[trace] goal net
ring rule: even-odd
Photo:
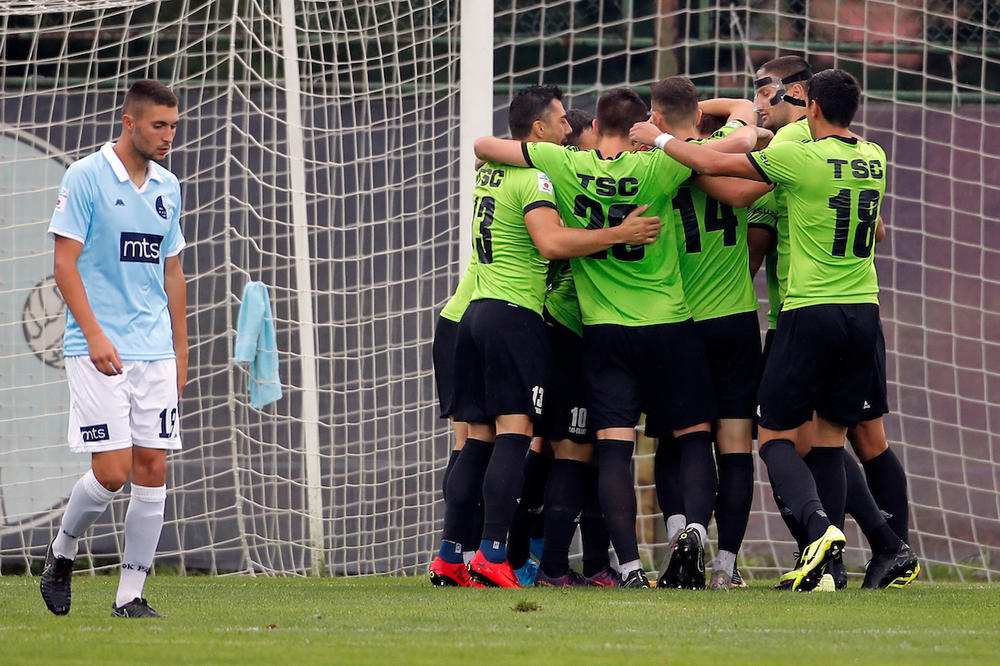
[[[594,111],[599,93],[618,86],[632,86],[647,94],[650,83],[675,73],[690,76],[706,96],[753,97],[751,72],[773,56],[803,54],[815,70],[838,66],[854,73],[865,92],[854,130],[886,148],[891,166],[884,213],[890,235],[876,252],[885,332],[891,414],[884,419],[889,440],[908,473],[913,546],[928,565],[924,572],[997,580],[1000,549],[1000,348],[995,330],[1000,321],[1000,235],[997,224],[1000,219],[1000,142],[989,129],[1000,121],[1000,8],[995,3],[898,0],[894,2],[766,0],[746,2],[529,2],[496,1],[496,132],[503,132],[511,91],[531,83],[558,83],[569,94],[566,107]],[[741,557],[744,568],[790,563],[794,544],[775,509],[762,461],[757,462],[754,510]],[[635,469],[640,503],[640,538],[651,566],[659,566],[665,547],[664,529],[652,489],[652,443],[641,441]],[[849,520],[848,565],[859,571],[869,557],[860,534]]]
[[[178,92],[182,122],[167,166],[180,177],[184,202],[183,227],[189,246],[180,254],[188,282],[190,370],[180,409],[184,451],[170,457],[167,509],[157,562],[211,571],[368,573],[417,570],[432,548],[440,504],[439,480],[449,449],[445,423],[438,419],[429,350],[437,312],[450,295],[459,273],[457,212],[458,18],[454,2],[226,2],[187,0],[180,2],[0,2],[0,84],[4,89],[0,134],[3,306],[0,402],[0,555],[8,568],[43,553],[69,491],[90,461],[70,455],[64,446],[68,400],[60,350],[63,304],[53,286],[51,244],[45,233],[64,167],[117,137],[122,94],[135,79],[158,78]],[[231,363],[240,296],[248,280],[267,284],[273,308],[284,398],[260,409],[249,405],[247,365]],[[98,567],[118,559],[126,494],[94,528],[82,549]]]
[[[59,350],[63,305],[51,277],[51,244],[44,234],[65,166],[115,138],[122,95],[133,80],[148,77],[166,82],[180,95],[182,124],[167,165],[183,182],[191,367],[180,410],[184,451],[170,458],[168,506],[157,562],[213,572],[366,573],[420,571],[431,558],[443,514],[439,484],[450,446],[448,426],[438,418],[429,349],[436,316],[463,270],[461,151],[460,127],[484,119],[503,135],[511,91],[530,83],[557,83],[568,93],[567,106],[593,110],[598,94],[615,86],[647,87],[668,74],[690,75],[705,95],[751,96],[748,73],[776,54],[801,53],[818,69],[836,65],[855,73],[866,92],[855,130],[885,146],[892,166],[884,213],[890,236],[878,249],[892,414],[885,419],[889,438],[910,478],[912,540],[929,573],[994,580],[1000,575],[1000,344],[1000,288],[1000,143],[986,128],[1000,121],[1000,9],[983,2],[848,1],[494,0],[492,82],[461,80],[462,9],[483,3],[426,0],[108,2],[103,1],[0,2],[0,299],[0,553],[6,571],[40,559],[72,486],[89,461],[69,454],[64,445],[68,400]],[[273,306],[284,398],[261,409],[249,405],[247,366],[231,362],[241,293],[248,280],[266,283]],[[752,574],[788,562],[793,545],[773,506],[762,465],[758,464],[754,511],[741,561]],[[636,460],[641,540],[648,565],[658,566],[665,544],[652,490],[651,450],[646,442]],[[94,568],[113,566],[121,552],[125,498],[120,498],[82,544]],[[864,564],[863,540],[852,526],[848,564]],[[464,104],[479,99],[477,118]]]

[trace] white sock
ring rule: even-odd
[[[474,559],[476,551],[472,550],[473,551],[463,551],[463,561],[466,565]]]
[[[725,571],[730,575],[733,573],[736,561],[736,554],[730,552],[725,550],[720,550],[717,554],[713,566],[713,570],[718,569]]]
[[[103,487],[90,468],[74,485],[58,532],[52,546],[54,555],[75,560],[78,550],[78,540],[86,531],[104,512],[118,491],[110,491]]]
[[[686,527],[696,529],[699,535],[703,549],[707,541],[707,530],[705,526],[701,524],[697,523],[691,523]]]
[[[116,599],[116,606],[121,606],[137,598],[141,598],[146,577],[152,566],[163,522],[167,486],[151,487],[140,486],[132,483],[131,496],[125,518],[125,545],[120,579]]]
[[[668,517],[666,521],[667,537],[668,542],[674,538],[677,534],[685,528],[686,524],[686,517],[682,514],[673,514]]]
[[[640,559],[637,559],[620,565],[620,574],[622,581],[632,572],[642,568],[642,564]]]

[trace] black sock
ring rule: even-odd
[[[787,439],[774,439],[760,447],[760,456],[766,463],[774,491],[791,511],[796,521],[804,527],[807,543],[820,538],[830,524],[818,496],[814,479],[808,467],[795,450],[793,442]]]
[[[664,522],[672,515],[685,515],[683,496],[680,491],[679,477],[680,461],[681,457],[679,445],[670,437],[661,437],[657,443],[654,459],[654,475],[656,495]]]
[[[585,484],[583,494],[583,505],[580,518],[580,531],[583,556],[583,573],[586,577],[595,575],[605,568],[610,566],[609,550],[610,546],[610,537],[607,531],[600,506],[598,488],[598,471],[596,466],[588,465],[586,469]]]
[[[844,457],[845,475],[847,482],[846,504],[844,509],[854,518],[875,554],[895,553],[900,544],[900,539],[888,525],[883,514],[872,497],[860,467],[851,456],[845,452]]]
[[[446,497],[446,490],[449,476],[461,451],[459,450],[452,450],[442,479],[442,497]]]
[[[637,508],[631,465],[634,443],[626,440],[600,439],[596,443],[598,455],[598,484],[600,501],[605,520],[605,524],[620,563],[626,563],[639,559],[639,555],[635,528]]]
[[[845,454],[843,447],[813,447],[804,460],[812,473],[816,485],[817,493],[831,524],[843,530],[846,498],[846,484],[843,459]]]
[[[718,455],[719,479],[719,489],[715,512],[718,531],[718,548],[733,553],[738,553],[746,530],[753,497],[753,456],[749,453],[731,453]]]
[[[483,540],[506,544],[508,533],[517,505],[517,501],[523,486],[524,476],[524,459],[531,440],[528,435],[505,433],[497,435],[483,481],[484,523],[482,536]]]
[[[773,478],[768,469],[768,479],[772,489],[772,496],[778,509],[779,513],[789,532],[795,541],[799,551],[802,552],[808,543],[804,528],[795,517],[791,509],[787,507],[776,492]]]
[[[718,486],[711,433],[707,431],[696,431],[675,438],[676,444],[680,450],[680,457],[679,479],[683,500],[684,511],[688,524],[697,523],[707,527],[712,515],[716,501]]]
[[[545,493],[545,536],[541,562],[541,566],[545,574],[552,577],[565,575],[569,567],[568,555],[570,546],[576,527],[576,519],[581,511],[587,472],[587,464],[579,461],[563,459],[557,459],[552,462]]]
[[[909,511],[907,495],[907,479],[899,460],[891,449],[887,450],[863,464],[868,485],[872,495],[880,509],[889,514],[887,521],[889,525],[902,541],[909,543],[908,523]]]
[[[482,490],[480,485],[478,500],[472,512],[471,519],[466,522],[466,528],[465,535],[461,541],[464,551],[473,551],[477,550],[482,538],[484,519],[484,505],[482,495]]]
[[[524,480],[519,502],[510,529],[507,546],[507,560],[514,569],[521,568],[529,556],[529,542],[535,526],[536,518],[543,505],[547,478],[551,461],[547,456],[529,449],[524,460]]]
[[[443,534],[444,539],[460,543],[467,549],[470,529],[475,522],[476,508],[480,501],[484,476],[493,448],[492,444],[476,439],[468,438],[465,445],[457,457],[448,477],[448,482],[445,488],[445,501],[446,505]]]

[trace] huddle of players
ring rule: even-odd
[[[536,427],[554,454],[544,493],[545,539],[536,584],[648,586],[635,538],[636,505],[630,466],[640,412],[647,414],[647,432],[660,438],[655,461],[657,490],[671,543],[658,587],[705,587],[704,550],[707,523],[715,510],[720,543],[710,586],[722,590],[739,583],[734,565],[749,515],[753,481],[751,445],[761,357],[748,249],[746,208],[776,184],[775,199],[754,205],[757,225],[772,213],[777,261],[809,263],[827,226],[836,258],[853,236],[853,252],[828,275],[795,269],[801,280],[783,285],[787,319],[825,330],[824,348],[781,324],[775,337],[776,359],[764,370],[759,399],[762,451],[779,502],[804,540],[796,568],[784,577],[792,589],[814,589],[844,546],[842,525],[844,500],[848,464],[842,450],[842,424],[857,425],[862,405],[872,404],[877,350],[877,283],[871,258],[879,200],[884,190],[884,154],[878,146],[852,138],[847,128],[858,104],[857,84],[843,71],[819,74],[822,92],[805,107],[815,131],[803,141],[751,153],[761,137],[748,101],[711,99],[700,106],[691,81],[673,76],[652,87],[652,116],[634,91],[610,91],[598,101],[595,148],[574,151],[557,145],[568,130],[558,88],[534,86],[519,92],[510,106],[512,141],[484,137],[476,142],[476,155],[487,161],[477,173],[475,255],[435,334],[435,362],[443,413],[454,417],[458,442],[445,476],[446,511],[441,550],[430,566],[434,584],[517,587],[521,582],[508,559],[507,539],[525,480],[525,455]],[[567,555],[576,517],[595,494],[621,568],[616,581],[606,562],[583,577],[569,569]],[[876,507],[872,561],[864,584],[871,587],[906,584],[917,574],[916,560]],[[793,76],[778,70],[796,65],[786,57],[766,64],[756,85],[777,123],[782,101],[805,99],[809,70],[802,59]],[[801,201],[813,202],[833,185],[835,194],[810,230]],[[705,143],[697,128],[701,112],[727,120]],[[815,445],[808,468],[794,450],[796,438]],[[835,177],[802,178],[818,165],[834,165]],[[806,369],[788,369],[787,359],[804,357]],[[800,426],[814,420],[816,425],[807,442]],[[656,144],[657,150],[634,151],[635,143]],[[481,500],[482,529],[472,519]],[[850,197],[860,190],[856,214]],[[784,88],[794,82],[800,97]]]

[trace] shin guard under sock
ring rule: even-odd
[[[631,465],[634,443],[626,440],[600,439],[596,442],[599,473],[598,477],[599,497],[605,520],[605,525],[618,558],[619,562],[629,562],[639,559],[639,555],[635,529],[637,507]]]
[[[545,493],[545,537],[541,561],[541,567],[546,575],[553,577],[565,575],[569,567],[568,556],[570,545],[576,526],[576,518],[581,512],[587,469],[587,464],[576,460],[557,459],[552,462]]]
[[[719,479],[719,490],[715,513],[718,530],[718,548],[734,554],[738,553],[746,530],[753,496],[753,458],[751,453],[731,453],[718,455]]]
[[[524,458],[532,439],[527,435],[511,433],[498,434],[495,440],[493,450],[483,481],[483,502],[484,506],[483,541],[506,543],[509,529],[512,522],[524,481]]]
[[[909,543],[908,524],[909,510],[907,494],[907,479],[901,463],[891,449],[887,449],[879,455],[863,463],[868,486],[878,507],[889,514],[887,521],[889,525],[902,541]]]
[[[818,496],[824,508],[830,523],[842,529],[844,524],[844,509],[846,501],[846,482],[844,468],[844,447],[814,447],[804,459],[815,481]]]
[[[684,511],[688,524],[699,524],[707,527],[715,506],[718,487],[715,462],[713,455],[712,434],[708,431],[696,431],[674,438],[680,452],[679,484],[683,498]]]
[[[760,447],[760,456],[766,463],[774,492],[789,509],[797,522],[804,527],[806,543],[816,540],[821,536],[830,523],[818,495],[815,482],[809,468],[795,450],[793,442],[787,439],[773,439]]]

